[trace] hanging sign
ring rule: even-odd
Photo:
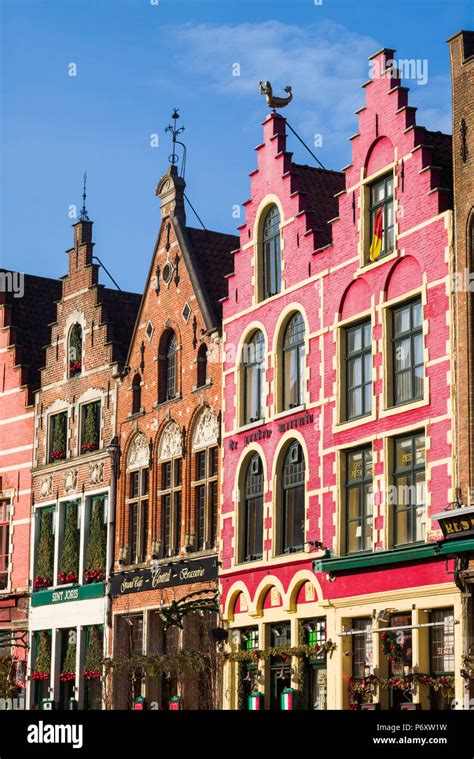
[[[474,506],[469,506],[439,513],[432,516],[432,519],[438,519],[443,534],[446,539],[468,537],[474,535]]]
[[[178,561],[161,565],[156,568],[148,568],[128,571],[114,575],[111,580],[111,595],[116,596],[144,591],[200,582],[212,581],[217,579],[217,560],[215,556],[189,561]]]

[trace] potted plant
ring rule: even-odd
[[[46,631],[42,631],[39,635],[38,645],[34,670],[31,674],[31,680],[47,680],[50,678],[51,664],[51,644],[50,637]]]
[[[86,406],[85,413],[83,441],[81,445],[81,453],[87,453],[98,449],[99,445],[99,441],[98,426],[96,418],[96,404],[91,403]]]

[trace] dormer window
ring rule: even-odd
[[[392,252],[394,248],[394,207],[393,184],[393,174],[389,173],[369,186],[370,199],[370,222],[369,251],[368,258],[371,263],[386,255]]]
[[[80,324],[76,323],[71,328],[69,335],[68,354],[68,373],[71,378],[81,374],[82,370],[82,329]]]
[[[266,214],[263,225],[263,294],[265,299],[271,297],[280,292],[281,288],[281,262],[280,239],[280,215],[277,205],[272,205]]]

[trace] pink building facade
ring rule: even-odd
[[[8,699],[21,699],[26,685],[26,663],[28,651],[29,601],[29,570],[32,491],[31,486],[31,470],[33,458],[34,418],[33,392],[39,386],[39,372],[44,363],[43,347],[50,339],[49,325],[55,318],[55,302],[60,296],[60,281],[0,270],[1,285],[0,290],[0,658],[2,662],[2,688],[0,708],[8,708]],[[11,673],[6,669],[9,659],[12,663]]]
[[[415,112],[393,62],[394,50],[382,50],[371,58],[371,78],[365,85],[365,105],[357,111],[360,130],[352,138],[352,162],[340,173],[295,164],[286,148],[285,118],[273,112],[265,119],[263,143],[257,147],[258,167],[251,174],[251,192],[224,307],[225,353],[224,365],[222,531],[220,579],[223,615],[230,628],[224,690],[226,708],[287,708],[289,700],[306,709],[413,709],[464,708],[467,695],[461,664],[468,629],[455,576],[471,541],[444,540],[436,516],[456,500],[455,484],[453,371],[451,137],[416,125]],[[381,254],[371,261],[371,245],[377,226],[382,230]]]

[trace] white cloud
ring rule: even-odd
[[[277,95],[284,95],[284,85],[292,85],[294,98],[291,106],[283,113],[307,141],[316,133],[322,133],[324,149],[340,155],[342,146],[358,125],[352,112],[364,104],[364,93],[359,86],[369,78],[368,56],[382,47],[382,43],[371,36],[352,32],[342,25],[326,20],[303,27],[274,21],[221,25],[208,23],[175,25],[167,28],[167,36],[173,40],[174,67],[186,77],[186,88],[192,88],[195,94],[212,92],[224,101],[228,98],[241,99],[250,117],[264,115],[265,107],[258,92],[258,81],[270,79]],[[420,123],[424,123],[424,115],[429,116],[430,128],[446,129],[446,107],[439,107],[445,102],[443,86],[433,87],[431,78],[426,87],[411,86],[411,103],[417,105],[424,101],[426,108],[421,114]],[[237,62],[240,67],[240,76],[232,76],[232,66]],[[216,107],[225,107],[225,102],[216,101]]]

